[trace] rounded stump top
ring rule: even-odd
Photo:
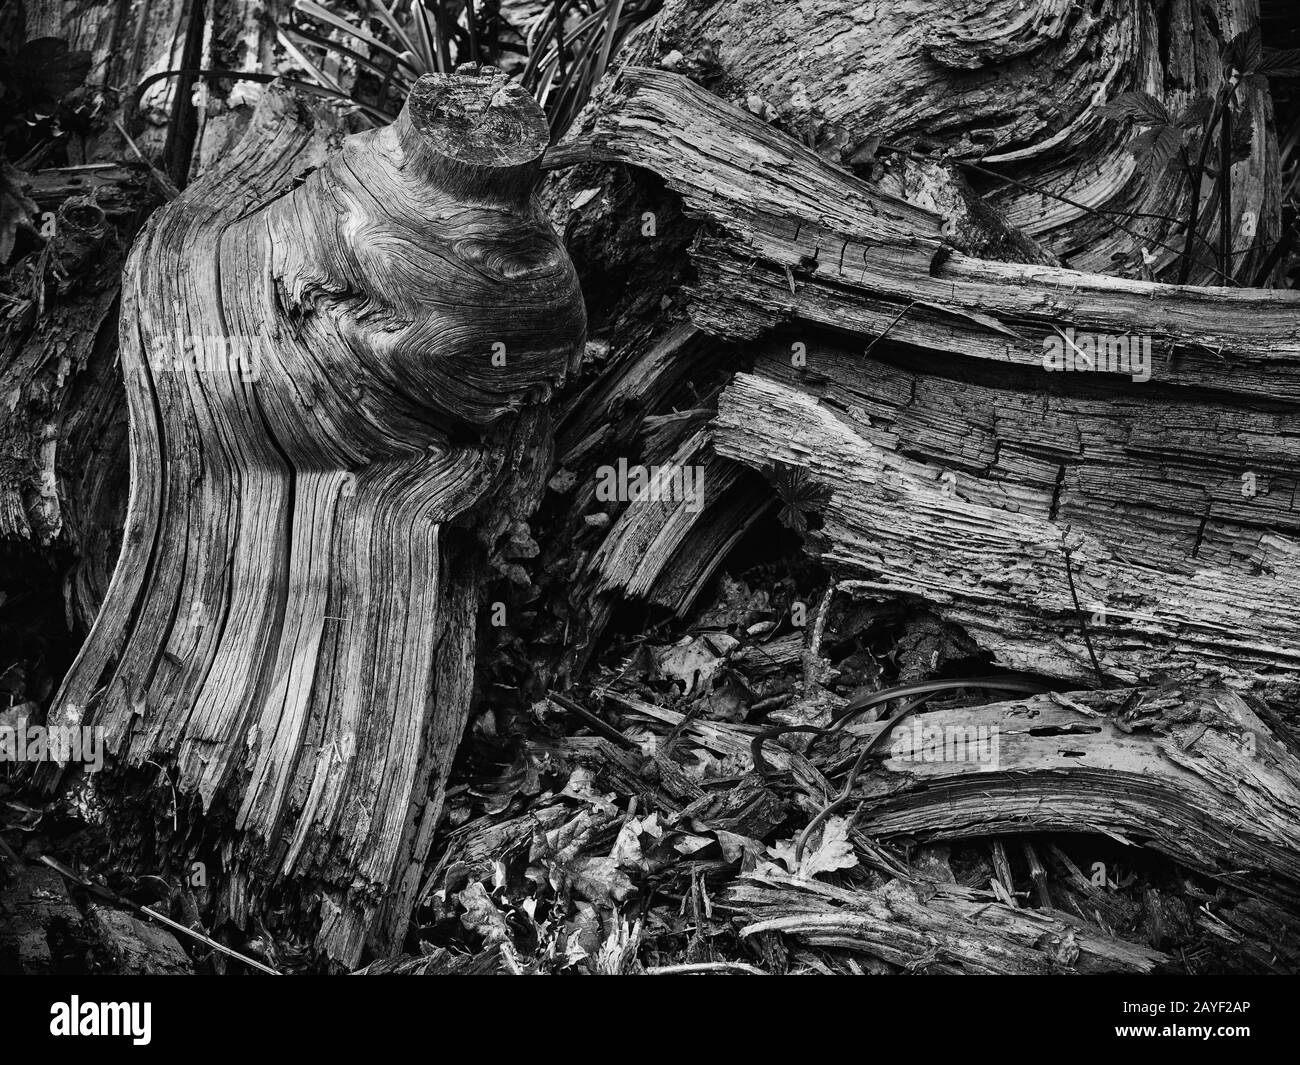
[[[413,86],[403,112],[411,132],[418,135],[424,149],[472,167],[514,168],[539,160],[549,144],[550,130],[544,113],[529,93],[494,67],[462,67],[454,74],[425,74]]]

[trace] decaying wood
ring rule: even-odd
[[[672,266],[623,302],[600,367],[561,408],[557,483],[564,500],[541,545],[563,633],[542,673],[572,678],[624,598],[685,615],[738,540],[773,510],[773,464],[801,467],[824,492],[807,546],[844,592],[922,607],[959,626],[996,663],[1084,684],[1220,681],[1286,705],[1300,695],[1300,529],[1295,405],[1300,398],[1300,302],[1288,293],[1176,288],[1127,278],[1171,275],[1187,189],[1132,162],[1125,131],[1092,108],[1125,89],[1152,89],[1175,111],[1215,84],[1220,42],[1250,23],[1255,1],[1077,4],[997,0],[972,19],[947,3],[755,5],[754,0],[669,0],[632,49],[630,66],[552,162],[594,159],[662,178],[651,209],[679,226],[653,252]],[[419,136],[413,104],[394,128],[339,145],[335,121],[273,92],[247,140],[233,147],[255,92],[219,100],[189,75],[154,83],[131,130],[177,175],[218,171],[155,221],[137,248],[126,290],[124,356],[132,400],[134,498],[114,590],[51,720],[105,725],[121,761],[101,796],[123,852],[164,874],[200,858],[218,871],[217,915],[262,919],[342,962],[395,947],[415,901],[450,895],[570,822],[559,806],[461,837],[418,884],[471,692],[475,605],[485,559],[503,529],[532,510],[547,472],[548,417],[536,405],[576,362],[583,317],[566,258],[526,200],[544,140],[526,115],[519,157],[451,161]],[[1295,955],[1261,946],[1299,901],[1297,763],[1237,694],[1194,688],[1037,698],[917,718],[922,728],[997,729],[1000,766],[929,760],[900,748],[859,783],[860,829],[891,842],[1086,830],[1148,848],[1255,899],[1199,925],[1272,966]],[[866,890],[754,876],[731,895],[755,944],[778,933],[928,971],[1148,971],[1164,957],[1057,914],[1021,910],[952,883],[920,887],[881,855],[888,884]],[[668,752],[573,737],[532,750],[560,767],[593,767],[616,792],[693,830],[767,838],[787,812],[752,775],[721,793],[694,780]],[[219,33],[201,35],[201,7],[179,0],[142,16],[134,52],[113,60],[123,30],[96,8],[75,25],[74,42],[94,49],[99,90],[110,71],[269,63],[271,32],[245,0],[218,5]],[[33,432],[24,443],[40,476],[0,479],[0,534],[47,541],[112,509],[106,465],[88,465],[65,501],[53,476],[59,443]],[[1233,175],[1239,273],[1250,276],[1280,227],[1269,96],[1249,96],[1252,153]],[[707,470],[702,511],[673,501],[609,507],[596,501],[592,467],[619,459]],[[1153,378],[1043,372],[1044,342],[1068,330],[1153,337]],[[754,728],[704,721],[608,691],[609,705],[671,725],[673,735],[742,761]],[[490,77],[453,107],[428,109],[429,126],[487,150],[473,115],[513,109]],[[877,149],[880,142],[977,163],[1077,201],[1072,206],[1016,183],[991,190],[985,215],[959,167]],[[84,334],[68,357],[74,372],[96,355],[96,395],[113,348],[95,329],[114,312],[106,289],[85,318],[55,318],[58,331]],[[1077,916],[1107,931],[1120,910],[1054,849],[1044,859],[1069,882]],[[1,385],[38,386],[63,403],[64,369],[46,335]],[[808,813],[831,791],[828,766],[786,749],[771,760],[792,775]],[[511,964],[490,948],[476,957],[393,960],[369,971],[495,971]],[[195,365],[186,337],[254,340],[253,364]],[[112,544],[100,544],[73,580],[74,610],[94,610]],[[59,429],[81,454],[113,413],[100,398]],[[800,634],[753,650],[776,668],[793,666],[806,649]],[[116,174],[101,206],[117,218],[133,203]],[[151,805],[177,789],[179,833]],[[1160,897],[1144,899],[1155,945],[1165,915]],[[1131,213],[1128,232],[1077,203]],[[62,171],[40,178],[46,201],[64,190]],[[1007,891],[1007,845],[996,839],[994,864]]]
[[[1217,678],[1275,699],[1293,695],[1300,675],[1300,626],[1292,606],[1300,589],[1300,513],[1295,510],[1297,439],[1290,423],[1300,392],[1299,300],[1293,293],[1178,287],[1031,265],[974,260],[945,247],[935,216],[854,179],[743,111],[729,107],[679,76],[629,67],[581,133],[588,153],[648,168],[663,178],[708,225],[691,250],[697,273],[690,313],[696,325],[759,355],[754,374],[739,375],[723,392],[712,434],[715,454],[763,472],[778,462],[805,468],[830,494],[813,552],[857,592],[921,602],[966,629],[1001,664],[1087,683],[1098,680],[1082,629],[1086,624],[1103,673],[1116,682],[1151,683],[1170,676]],[[1044,368],[1045,340],[1070,330],[1152,337],[1151,381],[1110,373],[1052,373]]]
[[[864,774],[852,796],[862,804],[857,826],[873,838],[931,840],[1033,832],[1091,832],[1150,849],[1265,901],[1293,907],[1300,896],[1300,762],[1237,695],[1225,690],[1159,690],[1052,694],[970,708],[931,710],[897,726],[875,771]],[[685,727],[692,743],[724,756],[747,753],[757,727],[693,721]],[[770,742],[764,754],[775,768],[792,771],[803,786],[816,785],[805,758]],[[620,700],[623,706],[667,722],[681,721],[681,713]],[[856,725],[846,758],[885,726],[878,724]]]
[[[90,130],[49,138],[28,165],[41,167],[22,176],[22,188],[54,230],[49,259],[36,257],[32,276],[17,286],[20,301],[0,330],[0,391],[8,398],[0,414],[0,431],[7,443],[6,461],[0,465],[0,539],[23,559],[43,559],[52,546],[70,552],[74,561],[63,594],[71,625],[78,636],[88,630],[105,596],[121,543],[128,491],[127,407],[117,360],[116,320],[121,269],[134,231],[160,199],[160,189],[136,149],[171,172],[163,178],[181,185],[234,146],[262,89],[256,81],[196,81],[191,68],[236,68],[267,75],[273,68],[273,30],[259,0],[218,0],[205,6],[182,0],[151,4],[83,4],[70,0],[36,0],[24,6],[26,38],[62,38],[71,50],[89,54],[89,74],[67,102],[97,116]],[[90,201],[111,223],[97,247],[70,270],[65,262],[63,205],[71,197]],[[50,151],[66,153],[65,165],[52,166]],[[151,78],[138,101],[132,89]]]
[[[824,509],[818,556],[857,594],[903,596],[931,605],[945,619],[960,625],[1003,665],[1089,684],[1096,681],[1090,646],[1106,679],[1128,683],[1154,683],[1164,678],[1214,678],[1279,699],[1294,691],[1300,664],[1300,622],[1293,609],[1300,583],[1300,553],[1295,540],[1260,529],[1246,548],[1258,559],[1254,573],[1225,562],[1169,557],[1166,548],[1144,552],[1135,519],[1124,537],[1108,525],[1100,506],[1068,519],[1053,511],[1050,492],[1007,504],[1006,493],[974,476],[957,478],[955,491],[945,492],[944,472],[959,467],[952,452],[933,466],[876,443],[864,417],[844,416],[801,390],[754,375],[739,375],[720,403],[715,445],[722,454],[758,468],[780,461],[807,468],[817,482],[835,488]]]
[[[764,118],[834,162],[868,169],[882,187],[933,206],[955,220],[954,241],[974,251],[955,196],[960,187],[947,163],[914,162],[881,149],[880,145],[942,151],[949,162],[976,164],[1011,180],[978,176],[990,186],[987,203],[1021,233],[1080,271],[1137,273],[1143,246],[1155,257],[1151,267],[1164,281],[1175,278],[1189,193],[1181,175],[1138,165],[1128,149],[1133,133],[1098,116],[1095,105],[1129,91],[1154,92],[1176,116],[1192,101],[1217,90],[1222,45],[1257,21],[1257,0],[1224,0],[1209,6],[1192,0],[1108,0],[1085,9],[1066,0],[985,0],[975,9],[941,0],[911,0],[865,6],[826,0],[772,6],[757,0],[668,0],[659,14],[642,28],[626,57],[633,63],[687,74],[723,99]],[[1234,168],[1232,204],[1237,276],[1252,277],[1280,230],[1280,198],[1273,176],[1278,158],[1269,93],[1252,93],[1243,103],[1251,124],[1251,154]],[[1196,282],[1214,283],[1209,242],[1196,245]],[[1206,197],[1202,227],[1214,235],[1218,197]]]
[[[934,710],[897,727],[878,771],[866,776],[859,794],[866,800],[858,826],[869,835],[885,838],[963,838],[973,835],[1086,830],[1154,850],[1215,880],[1291,910],[1300,902],[1300,760],[1280,744],[1240,697],[1228,691],[1158,689],[1142,693],[1102,692],[1047,695],[975,708]],[[982,735],[996,748],[994,760],[951,757],[955,743]]]
[[[865,838],[854,838],[860,854],[871,839],[898,845],[1046,833],[1082,833],[1125,849],[1153,851],[1205,876],[1209,884],[1249,896],[1230,909],[1233,925],[1211,919],[1206,930],[1230,943],[1276,940],[1275,956],[1293,957],[1294,910],[1300,898],[1300,763],[1240,697],[1229,691],[1187,688],[1043,695],[980,706],[928,710],[894,727],[879,756],[862,772],[844,810]],[[926,962],[934,961],[907,938],[893,939],[887,928],[892,918],[920,935],[958,933],[966,917],[947,930],[940,915],[923,916],[928,899],[905,893],[902,913],[889,893],[838,892],[815,882],[784,882],[731,889],[734,902],[757,904],[766,922],[749,931],[780,930],[812,941],[878,952],[893,946]],[[1055,874],[1045,908],[1085,919],[1094,930],[1135,923],[1132,907],[1106,883],[1097,887],[1095,865],[1083,873],[1057,846],[1047,854]],[[683,731],[683,741],[728,761],[746,758],[758,726],[686,718],[681,712],[604,691],[623,710]],[[694,824],[762,837],[772,830],[768,822],[717,819],[709,804],[724,793],[734,807],[751,807],[764,789],[751,779],[688,808]],[[805,756],[769,739],[764,757],[822,807],[832,790]],[[885,725],[868,722],[820,748],[819,766],[846,765]],[[611,748],[603,741],[588,741],[601,784],[622,791]],[[973,946],[966,964],[1001,956],[996,943]],[[880,871],[897,880],[912,881],[921,875],[883,862]],[[999,920],[1024,912],[997,906]],[[1147,922],[1158,939],[1159,918]],[[1125,960],[1148,965],[1152,956]],[[977,936],[1002,934],[985,928]]]
[[[1027,375],[1005,374],[1029,402],[1042,384],[1055,394],[1064,382],[1040,375],[1043,336],[1091,315],[1110,320],[1114,332],[1179,325],[1154,345],[1162,382],[1178,375],[1213,408],[1224,389],[1247,388],[1278,418],[1262,418],[1269,440],[1225,426],[1211,443],[1225,452],[1222,464],[1204,461],[1206,439],[1179,420],[1152,421],[1166,394],[1132,420],[1154,440],[1187,442],[1156,487],[1146,469],[1129,484],[1131,498],[1159,500],[1127,525],[1149,542],[1152,519],[1200,558],[1231,549],[1244,474],[1267,486],[1247,503],[1259,528],[1272,528],[1296,489],[1293,441],[1282,429],[1276,377],[1273,341],[1293,335],[1291,303],[1237,296],[1230,319],[1262,358],[1257,368],[1242,365],[1217,329],[1223,291],[1124,286],[1080,273],[997,268],[997,292],[961,280],[953,248],[1022,263],[1064,260],[1081,271],[1174,278],[1188,191],[1165,174],[1137,165],[1127,148],[1134,132],[1096,115],[1096,105],[1132,89],[1153,92],[1174,112],[1217,87],[1222,45],[1256,20],[1255,2],[1106,4],[1090,12],[1057,3],[990,3],[975,17],[928,0],[863,8],[823,2],[769,10],[751,0],[672,0],[635,34],[623,57],[633,68],[586,115],[587,133],[613,157],[661,176],[683,197],[687,220],[654,193],[655,179],[628,182],[625,166],[580,168],[555,185],[555,202],[588,291],[618,297],[618,317],[595,328],[608,342],[608,357],[589,370],[593,382],[569,408],[604,455],[649,462],[635,439],[636,422],[699,404],[685,389],[636,387],[645,356],[687,331],[679,310],[691,295],[690,318],[717,340],[701,360],[695,340],[675,358],[691,365],[691,391],[711,395],[714,374],[743,364],[752,338],[790,324],[786,342],[861,349],[885,331],[914,346],[899,356],[883,343],[874,353],[923,371],[942,369],[941,351],[1026,367]],[[553,604],[568,650],[558,675],[580,674],[586,645],[600,636],[608,601],[649,573],[610,566],[602,541],[621,534],[618,512],[604,534],[586,490],[592,466],[566,465],[578,478],[553,542],[542,538],[543,557],[567,549],[564,589],[583,590]],[[1278,201],[1271,185],[1277,152],[1267,93],[1252,93],[1244,105],[1252,120],[1251,153],[1232,170],[1238,276],[1248,276],[1278,230]],[[1111,504],[1075,488],[1124,485],[1114,468],[1084,472],[1069,428],[1043,451],[991,441],[1024,481],[1060,487],[1062,512]],[[1005,174],[1010,183],[968,170],[990,208],[1011,226],[1001,244],[966,229],[974,213],[960,194],[962,161]],[[631,270],[635,283],[620,293],[621,278],[655,250],[666,265],[688,244],[695,277]],[[723,544],[751,518],[713,508],[705,522]],[[1000,317],[1025,341],[1013,345],[980,314],[987,303],[1013,293]],[[552,153],[558,163],[593,155],[581,132]],[[886,220],[903,210],[899,196],[929,209],[924,219],[907,210],[901,240]],[[648,209],[658,216],[658,235],[638,241],[633,224]],[[1206,283],[1215,277],[1200,242],[1192,279]],[[1206,195],[1201,228],[1212,235],[1218,202]],[[1015,238],[1038,240],[1050,256],[1034,260]],[[852,182],[827,160],[870,176],[871,187]],[[635,408],[602,402],[622,389],[638,397]],[[973,411],[962,413],[982,424],[996,421],[996,408]],[[939,462],[960,476],[970,455]],[[881,142],[936,157],[890,153]],[[1023,314],[1039,322],[1026,333],[1019,326]],[[654,316],[645,307],[653,299],[666,309]],[[1156,256],[1149,271],[1138,253]],[[649,602],[678,602],[652,592]]]
[[[769,876],[743,880],[727,892],[727,899],[745,910],[748,919],[741,934],[748,938],[774,931],[814,946],[843,948],[873,956],[909,971],[936,974],[1019,975],[1062,973],[1148,973],[1167,959],[1161,952],[1102,935],[1065,915],[1012,908],[998,903],[992,893],[946,884],[915,884],[893,879],[877,890],[846,890],[808,879]]]
[[[123,550],[106,603],[55,704],[52,721],[102,725],[120,767],[156,764],[182,796],[189,834],[178,838],[143,822],[122,791],[105,789],[127,849],[182,863],[200,851],[219,860],[221,907],[238,925],[277,906],[290,928],[316,927],[316,948],[348,965],[370,944],[392,950],[405,928],[471,694],[478,585],[488,550],[510,521],[533,505],[549,459],[544,401],[581,350],[584,316],[571,264],[530,198],[547,133],[542,113],[522,92],[485,68],[484,74],[422,78],[393,126],[339,141],[328,120],[283,93],[268,94],[250,131],[222,167],[153,217],[132,252],[125,283],[121,350],[131,410],[133,492]]]

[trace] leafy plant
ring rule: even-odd
[[[1098,110],[1100,114],[1115,120],[1130,120],[1143,129],[1129,147],[1142,170],[1151,174],[1175,167],[1182,172],[1189,195],[1188,213],[1184,226],[1184,245],[1180,260],[1178,284],[1188,283],[1195,258],[1196,241],[1210,242],[1200,232],[1202,182],[1208,174],[1216,180],[1212,193],[1219,205],[1219,239],[1216,252],[1218,277],[1226,284],[1233,283],[1234,272],[1232,241],[1233,223],[1230,167],[1248,156],[1254,132],[1248,117],[1241,119],[1247,92],[1267,90],[1268,77],[1300,77],[1300,51],[1264,52],[1257,26],[1232,38],[1221,50],[1221,82],[1213,97],[1196,97],[1178,115],[1171,115],[1162,102],[1146,92],[1125,92]],[[1217,169],[1210,169],[1210,152],[1218,145]]]
[[[777,460],[767,472],[767,476],[773,485],[782,504],[778,514],[779,521],[800,535],[810,528],[805,513],[821,511],[833,495],[831,489],[814,481],[806,468],[801,466],[793,466]]]
[[[294,0],[289,22],[276,25],[278,38],[287,53],[327,95],[354,102],[374,120],[391,121],[414,80],[424,73],[447,73],[464,63],[499,64],[520,81],[547,111],[554,136],[562,134],[582,107],[630,30],[658,9],[662,0],[546,0],[528,24],[514,28],[500,14],[500,4],[485,0],[397,0],[360,0],[359,12],[349,17],[312,0]]]
[[[92,59],[88,51],[73,51],[65,39],[41,36],[14,47],[0,46],[0,131],[3,138],[3,151],[21,167],[27,162],[22,157],[31,153],[33,143],[39,147],[61,131],[62,126],[79,124],[70,99],[82,84],[90,71]]]
[[[37,38],[20,43],[21,33],[15,37],[0,35],[0,267],[11,258],[20,232],[35,237],[36,231],[32,221],[37,205],[23,193],[22,170],[37,163],[55,147],[66,127],[76,128],[82,125],[90,110],[73,99],[91,69],[91,53],[71,50],[66,40],[52,37]],[[16,30],[12,23],[0,25],[0,30]]]

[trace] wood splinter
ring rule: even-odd
[[[243,141],[222,166],[155,215],[133,248],[123,287],[122,360],[130,402],[132,493],[123,547],[106,602],[56,701],[50,722],[101,726],[117,769],[166,767],[155,789],[99,789],[118,844],[142,872],[185,869],[202,860],[212,878],[212,913],[252,932],[255,917],[279,937],[310,938],[323,956],[353,966],[366,948],[399,949],[441,806],[445,779],[470,706],[480,576],[494,538],[538,501],[549,455],[550,423],[544,403],[581,356],[586,318],[573,266],[532,196],[549,130],[534,100],[489,67],[473,74],[422,76],[393,125],[341,139],[334,120],[276,88],[269,92]],[[170,796],[169,783],[179,793],[179,832],[147,799]]]

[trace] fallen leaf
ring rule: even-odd
[[[457,899],[467,912],[460,917],[462,925],[469,931],[479,935],[483,938],[485,947],[491,948],[510,942],[509,929],[504,917],[497,908],[482,883],[473,883],[458,894]]]
[[[799,877],[811,878],[821,873],[856,867],[858,858],[848,837],[849,823],[848,818],[834,817],[825,822],[819,841],[815,845],[805,848],[801,862],[795,863],[795,841],[779,842],[768,848],[768,853],[780,860],[789,872]]]

